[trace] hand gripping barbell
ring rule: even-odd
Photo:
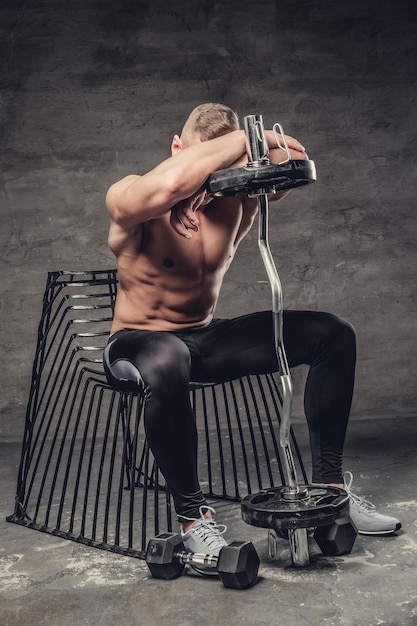
[[[147,548],[145,560],[153,577],[166,580],[171,580],[181,575],[184,570],[186,564],[215,569],[224,586],[233,589],[245,589],[253,585],[257,578],[260,560],[252,542],[235,541],[223,547],[220,551],[219,556],[187,552],[180,536],[174,533],[162,533],[149,541]]]

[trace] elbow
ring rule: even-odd
[[[118,206],[119,203],[117,202],[114,187],[115,189],[115,185],[112,185],[108,190],[106,194],[105,201],[105,205],[107,210],[113,221],[118,222],[120,218],[120,210]]]
[[[111,219],[111,221],[121,226],[125,226],[130,220],[131,216],[124,205],[120,198],[115,189],[116,185],[112,185],[107,192],[106,196],[105,201],[106,208]]]

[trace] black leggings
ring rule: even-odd
[[[144,417],[146,434],[151,449],[172,494],[178,517],[198,517],[198,508],[206,502],[200,488],[197,472],[197,432],[188,390],[189,381],[220,382],[251,374],[259,374],[277,371],[277,363],[273,339],[271,312],[259,312],[228,320],[213,320],[209,326],[199,329],[189,329],[177,332],[124,329],[112,335],[105,350],[104,367],[110,386],[127,391],[142,389],[146,397]],[[305,364],[310,366],[306,383],[304,403],[309,429],[312,457],[312,481],[320,483],[343,483],[342,468],[343,448],[353,392],[356,351],[355,331],[350,324],[331,314],[311,311],[284,311],[283,323],[284,341],[289,367]]]

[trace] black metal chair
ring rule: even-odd
[[[48,273],[28,402],[14,513],[6,520],[34,529],[110,551],[143,558],[149,538],[163,531],[172,531],[175,515],[168,490],[148,447],[143,428],[143,399],[142,395],[117,392],[108,386],[102,367],[102,352],[108,338],[117,289],[117,272],[113,270],[78,272],[57,271]],[[247,377],[219,384],[190,383],[190,392],[199,434],[199,470],[202,487],[208,498],[239,502],[244,495],[284,483],[278,448],[281,400],[274,375]],[[291,438],[298,469],[306,483],[307,477],[293,432]]]

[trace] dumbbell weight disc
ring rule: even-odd
[[[173,533],[163,533],[152,539],[149,540],[145,559],[152,576],[159,579],[167,580],[171,580],[181,575],[186,566],[175,557],[180,552],[185,551],[184,545],[180,536]]]
[[[219,556],[217,571],[222,582],[226,588],[241,589],[245,589],[253,585],[257,578],[259,568],[260,560],[255,548],[251,542],[234,541],[221,549]]]
[[[281,165],[275,164],[256,166],[246,166],[219,170],[211,174],[204,185],[209,194],[217,196],[232,196],[242,192],[251,195],[266,193],[273,193],[301,186],[316,181],[316,170],[314,160],[291,160]]]

